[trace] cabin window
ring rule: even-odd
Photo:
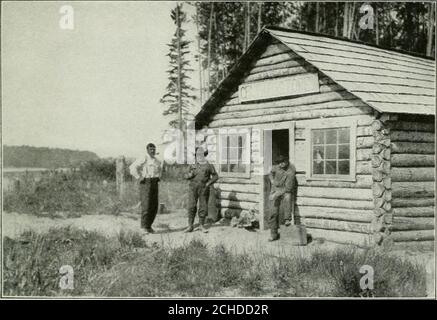
[[[239,176],[244,177],[250,175],[250,134],[246,129],[244,133],[238,132],[239,133],[228,132],[220,134],[220,147],[219,145],[220,155],[219,170],[222,176]]]
[[[319,179],[338,179],[355,180],[355,126],[332,128],[327,127],[319,128],[310,128],[309,137],[310,164],[308,168],[309,171],[308,178]]]

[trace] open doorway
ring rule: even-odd
[[[269,178],[269,174],[273,165],[276,165],[279,155],[290,157],[290,133],[289,129],[278,129],[276,130],[264,130],[264,178],[263,176],[264,183],[264,189],[263,187],[264,195],[264,226],[268,228],[268,220],[270,216],[270,202],[269,197],[271,190],[271,184]],[[283,210],[280,210],[280,223],[284,223],[284,217]]]

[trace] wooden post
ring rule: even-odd
[[[119,197],[119,199],[123,199],[125,192],[126,188],[125,179],[126,163],[125,158],[124,156],[120,156],[116,161],[116,190]]]

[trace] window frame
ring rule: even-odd
[[[239,129],[229,128],[227,129],[220,129],[219,132],[217,141],[218,145],[217,160],[217,167],[219,175],[223,177],[246,178],[251,178],[251,164],[252,160],[251,147],[251,138],[252,132],[251,128],[243,128]],[[228,163],[222,163],[221,154],[223,137],[236,136],[243,136],[246,135],[246,141],[245,145],[247,149],[247,156],[249,160],[249,163],[245,164],[245,172],[234,172],[222,171],[222,164],[230,164]],[[243,146],[243,153],[244,151],[244,144]],[[235,130],[237,132],[231,132]],[[241,132],[243,130],[246,132]]]
[[[343,181],[356,182],[356,142],[357,136],[356,132],[357,128],[357,124],[356,120],[348,121],[343,121],[339,119],[334,121],[325,120],[325,121],[311,125],[306,128],[306,142],[307,151],[306,180],[333,181]],[[349,171],[349,175],[325,174],[313,175],[313,130],[320,130],[339,129],[342,128],[349,128],[349,152],[350,156]]]

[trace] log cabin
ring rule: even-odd
[[[295,220],[304,225],[312,238],[364,246],[415,243],[429,244],[434,241],[435,203],[435,60],[423,56],[329,36],[274,27],[266,27],[261,31],[196,115],[196,129],[216,138],[212,140],[210,159],[214,159],[220,178],[217,184],[217,205],[223,216],[237,215],[246,210],[258,210],[261,230],[268,228],[270,182],[267,175],[279,154],[287,155],[296,168],[297,182]]]

